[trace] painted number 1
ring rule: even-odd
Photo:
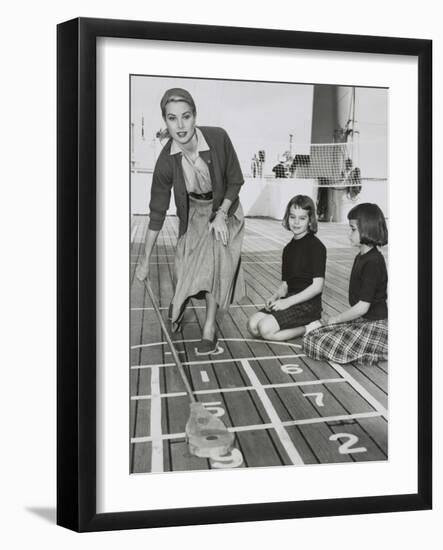
[[[358,453],[367,452],[367,448],[363,447],[353,447],[353,445],[358,444],[359,438],[353,434],[345,433],[338,433],[330,436],[329,439],[331,441],[336,441],[340,439],[347,439],[340,446],[338,450],[340,454],[353,454]]]

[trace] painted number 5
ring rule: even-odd
[[[241,466],[243,463],[243,458],[242,454],[238,449],[234,448],[232,451],[225,455],[219,455],[215,453],[211,455],[211,467],[216,469],[229,468],[235,468]]]
[[[225,413],[225,409],[219,405],[223,404],[220,402],[204,402],[202,403],[206,410],[207,410],[217,417],[222,417]]]
[[[353,454],[358,453],[367,452],[367,448],[363,447],[353,447],[353,445],[358,444],[359,438],[353,434],[345,433],[338,433],[330,436],[329,439],[331,441],[336,441],[340,439],[347,439],[339,446],[339,454]]]

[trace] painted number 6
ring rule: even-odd
[[[353,454],[358,453],[367,452],[367,448],[363,447],[354,447],[352,446],[359,442],[359,438],[353,434],[345,433],[338,433],[330,436],[329,439],[331,441],[336,441],[340,439],[347,439],[347,441],[343,442],[338,449],[340,454]]]
[[[296,364],[285,364],[287,365],[282,365],[281,368],[282,371],[287,374],[299,374],[303,372],[303,369]]]

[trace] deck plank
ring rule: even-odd
[[[307,441],[302,434],[298,426],[286,426],[285,429],[302,459],[304,464],[318,464],[319,462]],[[293,465],[290,459],[285,457],[286,454],[276,433],[274,439],[277,451],[282,455],[284,465]],[[273,431],[271,431],[272,436]]]
[[[345,382],[327,383],[263,389],[262,385],[308,382],[341,377],[328,363],[297,356],[302,353],[301,347],[254,341],[247,330],[247,321],[279,284],[281,275],[281,252],[291,235],[275,220],[247,219],[242,258],[249,295],[244,304],[231,309],[224,317],[218,316],[217,325],[223,354],[206,357],[207,363],[186,366],[194,390],[235,389],[239,391],[198,394],[197,399],[223,409],[222,421],[228,426],[254,426],[269,422],[269,403],[263,402],[256,390],[241,390],[252,384],[242,367],[241,359],[247,361],[259,390],[269,397],[273,412],[281,420],[308,419],[373,410],[371,406]],[[318,423],[284,427],[305,464],[375,460],[385,460],[387,455],[387,422],[381,416],[342,423]],[[159,343],[149,347],[134,347],[131,351],[131,365],[174,363],[158,322],[144,287],[135,277],[135,268],[143,249],[143,241],[147,226],[147,216],[134,216],[131,223],[131,233],[136,239],[131,244],[131,307],[136,309],[131,310],[131,346],[138,346],[149,343]],[[325,288],[323,294],[323,306],[326,313],[333,314],[348,307],[347,297],[349,276],[356,251],[348,245],[345,225],[320,223],[318,235],[328,249]],[[173,292],[173,263],[177,234],[177,221],[175,217],[167,217],[153,254],[150,269],[150,281],[167,325],[167,311]],[[275,429],[251,429],[236,433],[236,446],[243,455],[243,467],[273,466],[292,463]],[[172,336],[183,362],[205,361],[205,356],[195,356],[195,340],[200,340],[205,311],[203,301],[191,300],[185,313],[181,330]],[[201,470],[211,467],[210,461],[190,456],[184,439],[163,442],[165,471]],[[367,369],[346,365],[346,370],[383,406],[387,407],[387,363]],[[189,400],[186,395],[161,398],[161,428],[164,433],[182,433],[189,413]],[[150,429],[151,399],[140,399],[130,404],[131,436],[147,436]],[[150,442],[131,444],[131,472],[151,471],[151,446]],[[184,385],[175,366],[159,368],[160,391],[164,393],[184,392]],[[130,378],[131,395],[151,395],[151,369],[131,369]],[[335,433],[349,433],[358,437],[358,445],[368,448],[365,453],[341,454],[339,450],[341,442],[329,439]],[[319,406],[314,397],[303,394],[323,392],[324,407]],[[297,364],[302,370],[296,374],[285,372],[284,366]],[[285,359],[276,359],[280,355],[290,355]],[[300,345],[301,339],[288,343]]]
[[[374,367],[369,367],[364,370],[359,369],[354,366],[344,366],[345,370],[359,383],[378,401],[386,408],[388,407],[388,397],[387,392],[374,383],[371,378],[371,373]]]
[[[151,470],[152,445],[151,442],[147,442],[143,443],[132,444],[132,454],[131,473],[139,473],[150,472]]]
[[[330,427],[324,424],[314,424],[310,425],[303,425],[299,427],[300,432],[320,463],[330,463],[351,462],[353,459],[348,456],[339,454],[337,446],[331,444],[330,437],[333,433]]]
[[[269,430],[255,430],[248,432],[242,432],[237,434],[237,439],[243,455],[245,466],[249,467],[272,466],[281,466],[284,462],[284,458],[281,457],[285,455],[283,448],[279,453],[275,447]]]
[[[262,424],[270,421],[263,409],[259,410],[249,392],[219,394],[221,399],[210,399],[220,402],[227,414],[220,418],[228,425],[243,426]],[[237,434],[237,439],[246,464],[268,463],[282,465],[281,459],[276,452],[272,440],[267,433],[258,432],[245,432]],[[226,365],[222,363],[216,366],[217,381],[224,388],[249,385],[244,374],[237,364]],[[250,357],[250,350],[245,342],[225,341],[221,342],[225,350],[224,354],[226,358]],[[238,333],[229,315],[225,315],[222,326],[217,326],[223,338],[238,337]],[[199,309],[197,315],[203,324],[204,312]]]
[[[380,447],[356,421],[356,423],[343,426],[333,426],[332,429],[336,434],[347,434],[355,436],[357,439],[354,443],[346,437],[330,443],[332,443],[340,449],[340,444],[342,444],[348,440],[352,445],[349,449],[350,455],[355,462],[365,461],[382,460],[386,460],[386,455]],[[360,448],[365,448],[365,452],[355,452],[355,450]]]
[[[373,417],[375,418],[360,419],[359,423],[363,429],[377,444],[386,457],[388,456],[388,439],[387,435],[388,429],[388,422],[384,419],[380,417]]]
[[[189,452],[186,442],[183,440],[181,441],[174,441],[170,443],[171,451],[171,456],[173,471],[191,471],[206,470],[210,467],[207,459],[193,456]]]

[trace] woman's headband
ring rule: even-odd
[[[196,107],[193,99],[191,95],[187,90],[180,88],[173,88],[166,91],[163,96],[160,103],[161,111],[164,118],[166,114],[166,106],[169,102],[174,101],[183,101],[189,104],[195,117],[196,114]]]

